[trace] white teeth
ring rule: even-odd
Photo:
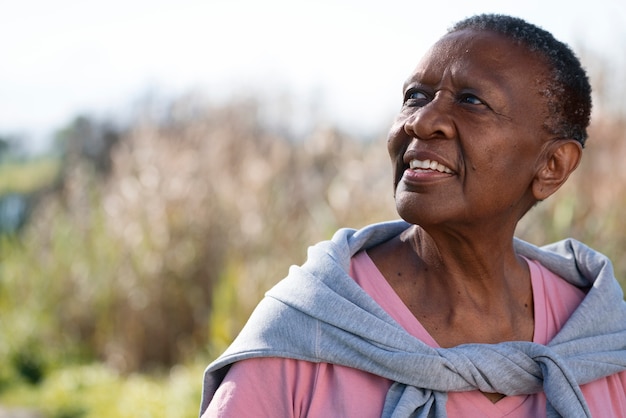
[[[409,164],[411,169],[428,169],[445,173],[451,174],[453,173],[451,169],[445,166],[434,160],[430,160],[411,160]]]

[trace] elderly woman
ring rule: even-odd
[[[481,15],[459,22],[430,49],[404,85],[404,101],[388,137],[397,209],[403,220],[373,225],[358,231],[342,229],[330,240],[311,247],[306,264],[291,269],[288,277],[269,291],[231,347],[206,370],[201,413],[205,417],[456,417],[626,416],[626,305],[608,259],[572,239],[540,248],[513,238],[517,223],[534,205],[553,194],[579,164],[591,110],[590,87],[584,71],[572,51],[545,31],[519,19],[500,15]]]

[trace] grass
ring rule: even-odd
[[[0,394],[0,403],[9,409],[13,407],[22,409],[26,407],[38,411],[48,418],[172,418],[197,416],[200,402],[202,375],[206,362],[199,362],[189,365],[179,365],[174,367],[167,373],[159,375],[134,374],[127,376],[120,375],[101,363],[67,367],[51,372],[44,381],[37,385],[32,385],[26,382],[12,385]]]

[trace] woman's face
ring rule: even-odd
[[[422,225],[482,225],[502,222],[513,227],[535,201],[530,187],[539,165],[543,147],[550,135],[543,129],[548,107],[541,93],[546,84],[548,68],[539,57],[501,35],[486,31],[463,30],[445,36],[435,44],[422,60],[405,84],[403,105],[389,133],[388,148],[393,166],[396,204],[399,214],[409,222]]]

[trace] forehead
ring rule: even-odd
[[[414,72],[412,77],[438,78],[448,75],[465,83],[470,81],[479,82],[484,79],[499,82],[505,80],[537,85],[547,81],[549,70],[546,60],[536,52],[531,52],[524,44],[519,44],[504,35],[495,32],[466,29],[445,35],[431,47],[421,60]]]

